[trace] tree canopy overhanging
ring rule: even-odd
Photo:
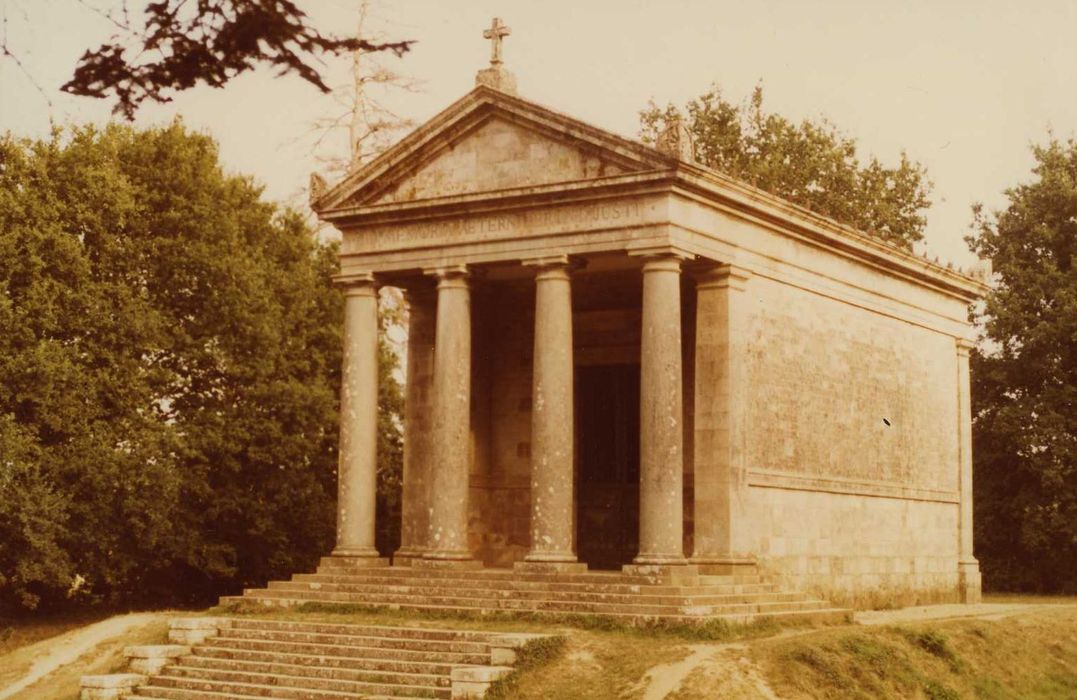
[[[36,142],[0,136],[0,611],[71,604],[208,601],[216,595],[309,567],[332,547],[334,537],[342,301],[330,278],[337,268],[336,246],[318,245],[301,215],[266,202],[251,179],[222,173],[215,142],[178,124],[142,131],[123,126],[75,128]],[[383,510],[399,487],[401,389],[392,374],[396,356],[383,345],[381,354],[379,459]]]
[[[886,167],[874,156],[862,164],[857,155],[857,142],[825,119],[805,120],[799,124],[763,109],[763,88],[757,85],[749,101],[738,105],[727,100],[716,85],[696,99],[689,101],[682,110],[672,105],[661,108],[652,103],[640,113],[642,139],[653,144],[662,128],[674,119],[682,119],[694,138],[696,158],[703,164],[828,217],[892,243],[907,247],[923,238],[931,185],[922,166],[903,154],[897,167]]]
[[[144,101],[170,102],[170,93],[188,89],[202,83],[219,88],[237,76],[265,63],[284,73],[294,73],[327,94],[330,89],[313,63],[324,53],[393,51],[399,55],[407,51],[413,41],[372,42],[362,38],[326,35],[317,30],[296,3],[289,0],[200,0],[194,4],[183,0],[162,0],[145,4],[143,25],[133,24],[126,18],[109,17],[124,33],[82,55],[71,79],[60,88],[70,94],[100,98],[115,97],[114,111],[130,120]]]

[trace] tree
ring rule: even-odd
[[[992,262],[997,283],[975,315],[986,342],[972,357],[975,479],[974,484],[976,549],[988,585],[993,588],[1077,593],[1077,267],[1073,266],[1077,243],[1077,142],[1052,140],[1045,146],[1034,147],[1034,180],[1005,191],[1010,205],[990,216],[979,206],[974,207],[973,233],[966,239],[974,253]]]
[[[338,54],[356,51],[375,52],[390,50],[400,54],[408,50],[412,41],[393,41],[374,43],[360,37],[339,37],[322,34],[310,24],[308,16],[291,0],[200,0],[194,4],[183,0],[162,0],[146,4],[143,23],[132,22],[125,3],[121,15],[104,15],[123,32],[95,50],[86,51],[75,68],[74,75],[61,89],[72,94],[98,98],[115,97],[115,112],[131,120],[143,101],[170,102],[169,92],[189,89],[200,83],[219,88],[237,76],[262,64],[269,64],[283,73],[295,73],[325,93],[331,91],[311,62],[320,53]],[[11,54],[4,45],[4,54]]]
[[[384,53],[359,47],[350,53],[350,83],[334,87],[328,96],[333,102],[333,113],[315,122],[313,131],[316,136],[314,147],[316,151],[330,137],[342,132],[347,136],[347,149],[333,148],[331,156],[320,158],[334,176],[342,177],[383,151],[390,145],[394,137],[414,125],[413,121],[402,117],[387,105],[385,98],[391,92],[415,92],[419,82],[393,69],[382,60]],[[384,39],[381,34],[371,31],[372,3],[368,0],[358,0],[356,36],[375,36],[380,43]]]
[[[655,143],[660,132],[674,120],[684,120],[694,140],[696,157],[703,164],[855,228],[878,236],[889,242],[906,247],[923,238],[930,187],[925,170],[902,153],[898,167],[888,168],[873,157],[864,165],[857,157],[857,143],[826,120],[805,120],[798,125],[780,115],[764,112],[762,86],[756,86],[749,103],[737,105],[726,100],[716,85],[680,110],[671,104],[662,110],[653,103],[640,112],[641,135],[645,143]]]
[[[0,609],[63,604],[72,598],[112,602],[202,600],[308,566],[332,547],[336,485],[337,399],[340,378],[342,299],[330,280],[338,265],[335,245],[318,246],[302,217],[261,200],[261,189],[247,178],[223,174],[214,142],[177,124],[144,132],[117,125],[57,131],[43,142],[0,138]]]

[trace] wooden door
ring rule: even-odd
[[[638,552],[639,479],[639,385],[640,365],[577,366],[576,407],[578,484],[577,489],[577,556],[593,569],[618,569],[633,559]]]

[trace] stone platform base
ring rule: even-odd
[[[265,589],[248,589],[243,596],[221,598],[223,606],[243,600],[278,606],[294,606],[309,602],[348,604],[364,607],[459,613],[463,615],[510,613],[545,614],[556,617],[577,615],[614,617],[628,621],[657,619],[681,622],[696,622],[717,619],[743,623],[761,618],[845,621],[847,611],[799,592],[784,590],[764,579],[753,568],[742,573],[719,576],[701,574],[695,566],[637,566],[624,571],[588,571],[573,563],[567,571],[523,567],[516,569],[464,569],[417,566],[352,567],[346,559],[326,557],[316,573],[294,575],[291,580],[272,582]]]

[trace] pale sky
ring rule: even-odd
[[[1030,143],[1046,141],[1049,129],[1063,139],[1077,132],[1077,2],[1066,0],[1027,2],[972,0],[881,2],[874,0],[736,0],[466,0],[401,0],[377,6],[378,24],[390,37],[418,41],[404,59],[386,59],[390,65],[424,84],[421,92],[389,97],[395,109],[420,123],[472,89],[475,72],[487,64],[490,46],[480,35],[495,14],[513,29],[504,46],[506,67],[515,72],[521,96],[631,138],[638,135],[638,112],[648,101],[684,103],[717,82],[728,98],[740,102],[762,80],[768,109],[794,119],[825,116],[859,140],[862,158],[871,153],[894,165],[902,148],[926,166],[935,185],[926,241],[927,253],[966,266],[974,260],[961,239],[967,233],[973,201],[1001,208],[1003,189],[1030,178]],[[256,176],[272,198],[302,203],[309,172],[320,167],[311,150],[310,123],[333,112],[333,103],[297,76],[278,78],[263,69],[217,90],[202,88],[177,95],[174,103],[142,109],[135,123],[145,125],[170,121],[175,115],[218,138],[226,168]],[[0,58],[0,129],[31,137],[47,134],[50,115],[59,123],[106,120],[109,104],[64,95],[56,89],[69,77],[80,53],[110,37],[114,28],[76,0],[0,0],[6,19],[7,41],[51,100],[52,106],[12,61]],[[298,0],[323,30],[353,32],[356,2],[349,0]],[[330,63],[331,83],[346,82],[348,62]],[[119,7],[113,0],[84,0],[96,8]],[[145,3],[129,0],[132,10]]]

